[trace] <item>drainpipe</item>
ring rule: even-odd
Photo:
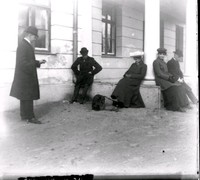
[[[78,45],[78,0],[74,0],[73,9],[73,62],[77,59]],[[73,83],[75,83],[75,77],[73,74]]]
[[[74,62],[77,58],[78,41],[78,0],[74,0],[73,16],[73,60]]]

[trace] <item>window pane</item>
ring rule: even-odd
[[[102,54],[115,55],[116,37],[116,30],[115,25],[116,21],[115,14],[115,4],[106,3],[108,2],[106,1],[101,1],[103,2],[102,7]]]
[[[115,21],[115,8],[116,7],[112,8],[112,13],[111,17],[112,19],[110,20]]]
[[[111,46],[110,41],[109,37],[106,42],[107,47],[106,45],[106,51],[109,52],[110,52]]]
[[[103,37],[102,42],[102,53],[105,54],[105,39]]]
[[[18,20],[19,26],[21,26],[26,27],[28,24],[28,17],[27,19],[28,15],[29,8],[26,6],[24,6],[20,5],[19,8],[18,16]]]
[[[111,24],[107,24],[107,38],[111,38]]]
[[[115,39],[115,34],[116,30],[115,25],[112,25],[111,30],[112,33],[111,36],[112,39]]]
[[[38,9],[35,10],[35,26],[39,29],[43,29],[47,30],[48,28],[48,17],[47,10],[43,9],[36,8]]]
[[[112,42],[112,50],[111,50],[114,55],[115,51],[115,39],[113,39]]]
[[[104,8],[102,10],[102,18],[105,19],[106,19],[106,12]]]
[[[102,23],[102,38],[105,38],[105,25],[106,25],[103,21]]]
[[[36,42],[36,48],[43,48],[47,49],[48,47],[48,31],[44,31],[40,30],[38,32],[38,36],[39,36]]]

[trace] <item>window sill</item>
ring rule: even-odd
[[[57,55],[57,53],[53,53],[44,51],[35,51],[35,54],[38,55]]]
[[[111,58],[115,59],[117,58],[121,59],[123,57],[118,57],[115,55],[101,55],[101,58],[110,58],[113,59]]]

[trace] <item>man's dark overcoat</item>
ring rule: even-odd
[[[171,73],[174,77],[175,75],[175,77],[177,81],[180,77],[182,79],[183,78],[183,74],[180,68],[180,65],[178,61],[177,61],[173,58],[167,62],[167,65],[169,73]]]
[[[180,77],[182,79],[184,77],[182,72],[180,66],[179,62],[173,58],[167,62],[168,71],[176,78],[177,81]],[[184,81],[183,80],[182,86],[186,93],[193,103],[196,103],[197,101],[197,99],[193,93],[191,87]]]
[[[170,106],[175,106],[176,103],[176,108],[172,107],[174,110],[180,107],[184,107],[188,105],[189,102],[186,95],[185,91],[182,86],[180,82],[177,81],[173,83],[169,81],[169,76],[173,75],[168,71],[167,63],[163,60],[159,58],[158,58],[153,62],[153,66],[155,77],[156,85],[160,86],[163,93],[163,95],[165,107],[169,106],[169,109],[171,108]],[[170,103],[166,102],[169,101],[170,101]]]
[[[168,77],[172,75],[173,74],[169,73],[167,65],[164,61],[165,60],[162,60],[158,58],[153,62],[153,66],[155,77],[156,85],[160,86],[161,88],[161,90],[165,90],[173,86],[178,86],[182,85],[178,82],[173,83],[168,80],[170,78]]]
[[[111,96],[112,98],[116,98],[118,101],[119,102],[124,103],[122,104],[126,107],[145,107],[144,103],[141,96],[140,91],[139,92],[140,85],[146,74],[147,69],[147,65],[142,62],[141,60],[139,64],[135,63],[133,63],[126,73],[125,72],[124,78],[119,81]],[[132,76],[130,77],[126,77],[126,74],[130,74]]]
[[[11,88],[10,95],[11,96],[15,97],[20,100],[36,100],[40,98],[39,87],[37,72],[37,67],[41,67],[39,61],[35,60],[35,56],[34,49],[29,42],[27,42],[24,38],[20,43],[17,49],[16,56],[16,65],[15,69],[14,80]]]

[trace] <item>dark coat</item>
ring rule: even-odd
[[[178,82],[172,83],[168,80],[170,75],[173,75],[168,72],[167,64],[162,60],[158,58],[153,62],[153,66],[155,77],[156,85],[160,86],[161,88],[161,90],[165,90],[173,86],[177,86],[182,85]]]
[[[37,72],[36,68],[41,66],[40,65],[39,61],[35,60],[35,56],[33,47],[24,39],[20,42],[20,43],[17,49],[16,56],[16,64],[14,78],[10,93],[10,96],[16,97],[17,99],[24,100],[36,100],[40,98],[39,88]]]
[[[169,110],[177,110],[181,107],[183,107],[187,106],[189,102],[188,101],[185,91],[181,83],[177,81],[174,83],[172,83],[168,80],[170,75],[172,75],[168,70],[167,63],[166,63],[162,60],[158,58],[153,62],[153,66],[155,77],[156,85],[160,86],[163,93],[164,102],[164,106]]]
[[[183,74],[180,68],[180,65],[178,61],[176,61],[173,57],[169,62],[168,60],[167,66],[170,73],[174,76],[175,76],[175,78],[177,81],[180,77],[181,79],[183,78]],[[183,81],[182,86],[184,89],[187,95],[191,100],[194,103],[198,102],[197,101],[197,99],[193,93],[191,88],[188,84],[187,85],[185,81]]]
[[[171,73],[174,77],[175,75],[175,77],[177,81],[180,77],[182,79],[183,78],[183,74],[180,68],[180,65],[178,61],[176,61],[173,57],[171,60],[167,62],[167,65],[169,73]]]
[[[119,81],[111,96],[112,98],[116,99],[120,102],[126,107],[145,107],[144,103],[141,96],[140,91],[139,92],[140,85],[146,74],[147,69],[147,65],[142,62],[144,61],[139,61],[141,62],[137,65],[136,63],[133,63],[126,73],[124,75],[124,78]],[[126,74],[128,74],[132,76],[130,77],[126,77]]]
[[[87,59],[84,60],[83,57],[76,58],[78,59],[72,64],[71,68],[76,76],[77,79],[75,87],[76,86],[84,86],[85,84],[90,85],[93,83],[94,75],[98,73],[102,70],[102,68],[94,59],[94,58],[88,56]]]

